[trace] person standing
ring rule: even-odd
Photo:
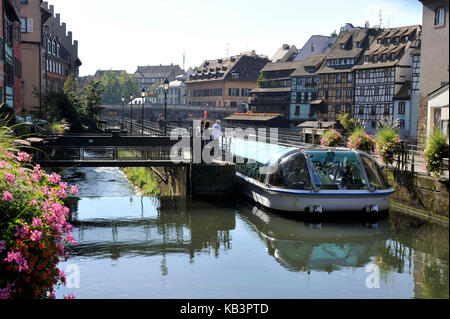
[[[158,126],[160,130],[164,132],[165,126],[166,126],[166,122],[162,113],[161,115],[160,113],[158,121]]]
[[[222,136],[222,132],[221,125],[220,126],[221,121],[219,120],[218,119],[214,125],[213,124],[212,133],[211,132],[213,141],[214,140],[220,138]]]

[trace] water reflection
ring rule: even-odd
[[[234,229],[236,225],[235,213],[231,209],[215,207],[213,204],[189,202],[183,198],[161,197],[130,197],[128,201],[118,197],[92,197],[90,198],[74,199],[68,204],[71,208],[71,219],[74,226],[75,236],[79,244],[71,253],[75,256],[82,256],[86,258],[106,258],[117,259],[123,257],[129,258],[137,256],[151,256],[171,254],[188,254],[192,263],[196,253],[209,254],[219,257],[221,251],[231,250],[231,240],[230,231]],[[197,207],[194,211],[191,206]]]
[[[275,258],[277,262],[290,271],[325,271],[330,273],[343,267],[362,267],[371,261],[371,257],[377,253],[377,241],[388,238],[389,227],[387,219],[371,223],[353,222],[326,222],[313,224],[276,215],[256,206],[245,205],[239,208],[240,213],[259,233],[261,238],[266,244],[268,253]]]
[[[416,298],[449,298],[449,281],[448,228],[396,212],[391,213],[389,218],[371,222],[350,222],[346,221],[336,222],[330,221],[313,224],[276,215],[260,207],[244,204],[239,207],[239,214],[258,232],[261,239],[267,247],[267,252],[281,265],[289,271],[299,271],[306,272],[310,275],[312,271],[325,271],[329,273],[340,270],[344,267],[364,267],[372,262],[379,266],[381,279],[388,286],[393,274],[409,274],[414,282],[414,294]]]

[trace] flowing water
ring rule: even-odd
[[[393,211],[387,219],[368,222],[352,219],[317,222],[313,223],[285,217],[267,211],[242,198],[235,201],[207,203],[182,198],[154,197],[140,197],[118,168],[79,168],[66,171],[63,176],[68,183],[78,185],[81,196],[71,204],[74,235],[80,245],[71,250],[72,258],[60,264],[60,269],[66,272],[69,286],[57,288],[57,298],[72,292],[77,298],[189,299],[268,298],[274,299],[310,298],[449,298],[449,246],[448,228]]]

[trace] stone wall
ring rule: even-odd
[[[187,196],[189,192],[187,180],[188,168],[183,166],[184,167],[156,167],[148,169],[149,173],[158,183],[161,194],[161,196]]]
[[[448,219],[449,215],[449,180],[440,180],[432,177],[405,172],[401,172],[391,169],[385,169],[386,178],[396,191],[392,198],[393,202],[415,209],[417,209],[429,215],[437,215]]]

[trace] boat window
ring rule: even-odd
[[[317,186],[322,190],[366,190],[369,188],[357,156],[354,152],[348,151],[344,152],[324,151],[309,151],[307,152],[313,167],[313,177]]]
[[[246,160],[243,160],[246,162],[241,164],[236,164],[236,171],[248,177],[261,182],[261,183],[265,183],[266,176],[264,173],[265,171],[261,169],[267,166],[266,165],[258,162],[254,163],[250,163]]]
[[[379,190],[383,190],[391,188],[385,179],[383,173],[381,169],[378,165],[373,159],[366,155],[361,154],[361,160],[362,160],[367,177],[371,186]]]
[[[282,160],[276,169],[275,173],[271,174],[269,178],[269,184],[273,186],[278,187],[289,189],[303,190],[307,189],[311,189],[311,182],[306,160],[304,153],[296,153]]]

